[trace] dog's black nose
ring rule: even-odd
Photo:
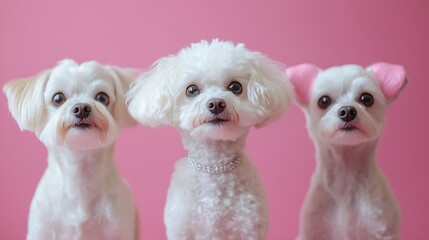
[[[338,112],[338,117],[345,122],[349,122],[355,119],[357,115],[357,111],[355,107],[351,106],[344,106],[340,108]]]
[[[81,103],[77,103],[79,104],[75,104],[72,109],[72,112],[75,117],[81,119],[87,118],[90,114],[92,110],[91,106],[89,104]]]
[[[219,114],[223,112],[226,107],[226,104],[224,100],[219,98],[212,98],[207,102],[206,106],[209,111],[214,114]]]

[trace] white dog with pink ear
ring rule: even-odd
[[[384,63],[377,63],[366,68],[356,65],[345,65],[322,70],[311,64],[305,64],[289,67],[287,71],[288,77],[295,88],[298,103],[304,111],[307,121],[307,128],[316,148],[317,166],[312,178],[311,185],[301,211],[299,240],[325,240],[399,239],[400,219],[400,208],[387,181],[377,166],[375,159],[377,144],[384,126],[387,107],[399,94],[406,84],[407,80],[403,66]]]
[[[22,130],[32,130],[46,146],[48,151],[48,166],[36,189],[30,208],[27,240],[39,240],[80,239],[127,240],[138,239],[137,215],[131,191],[120,175],[113,158],[116,138],[121,128],[137,125],[128,113],[125,103],[124,96],[135,76],[133,71],[111,66],[103,66],[93,61],[77,64],[74,60],[65,59],[53,68],[45,71],[34,77],[10,81],[3,87],[8,99],[10,111]]]

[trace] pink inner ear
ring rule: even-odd
[[[372,72],[375,77],[379,81],[381,89],[383,93],[387,99],[394,97],[399,93],[405,83],[406,78],[406,74],[403,66],[386,63],[377,63],[371,66]]]
[[[303,104],[308,104],[310,99],[310,92],[313,81],[316,79],[318,72],[318,67],[312,64],[301,64],[287,68],[287,76],[290,82],[293,84],[298,101]]]

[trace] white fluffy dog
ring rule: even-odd
[[[375,163],[375,157],[378,140],[383,129],[387,107],[399,94],[406,84],[406,75],[403,67],[385,63],[378,63],[365,68],[355,65],[347,65],[334,67],[321,71],[314,65],[304,64],[287,68],[288,77],[294,86],[297,94],[297,99],[306,116],[308,130],[316,148],[317,166],[311,182],[310,188],[301,211],[299,240],[325,240],[399,239],[400,217],[400,209],[386,180]]]
[[[110,66],[102,66],[95,62],[86,62],[79,65],[72,60],[63,60],[55,67],[31,78],[11,81],[3,87],[8,99],[10,111],[22,130],[32,130],[48,148],[48,166],[35,192],[30,209],[27,239],[32,240],[85,239],[98,240],[116,239],[126,240],[137,239],[137,215],[131,191],[120,175],[113,160],[115,140],[120,128],[137,124],[127,112],[124,96],[135,76],[131,71]]]
[[[266,203],[263,188],[256,171],[243,151],[250,127],[264,125],[281,115],[293,99],[292,86],[284,83],[285,74],[277,65],[259,53],[246,50],[243,44],[234,45],[230,42],[214,40],[210,42],[202,41],[182,50],[176,55],[161,58],[150,72],[144,75],[132,85],[129,95],[129,110],[132,116],[140,122],[151,126],[172,125],[180,129],[184,146],[190,154],[177,162],[168,193],[164,218],[168,239],[172,240],[183,239],[265,239],[268,221]]]

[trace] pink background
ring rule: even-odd
[[[45,0],[38,1],[4,0],[0,3],[0,84],[15,78],[32,76],[44,69],[54,66],[58,60],[68,57],[81,61],[94,59],[102,63],[131,67],[146,68],[159,58],[177,51],[192,42],[215,37],[245,43],[248,48],[262,52],[272,58],[288,65],[311,62],[323,67],[352,63],[367,65],[379,61],[404,64],[409,77],[409,85],[388,111],[388,120],[378,151],[379,164],[387,176],[402,207],[402,239],[426,239],[429,220],[429,161],[428,157],[429,113],[427,103],[429,84],[426,74],[429,61],[429,7],[426,0],[362,0],[358,1],[336,0],[291,0],[273,1],[240,0],[128,1],[75,0],[71,1]],[[251,131],[246,149],[258,168],[269,198],[270,226],[268,239],[294,239],[298,231],[298,214],[315,165],[313,146],[307,135],[303,114],[294,104],[282,119],[263,129]],[[165,239],[162,217],[166,193],[174,162],[185,154],[177,130],[170,128],[155,129],[139,126],[122,132],[117,142],[116,160],[122,173],[132,186],[141,216],[141,239]],[[0,239],[24,239],[29,205],[35,188],[47,164],[45,148],[31,132],[21,132],[8,111],[5,95],[0,95]]]

